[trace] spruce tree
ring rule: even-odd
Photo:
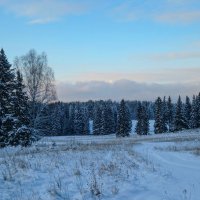
[[[197,127],[200,128],[200,93],[199,93],[196,98],[196,102],[197,112]]]
[[[13,69],[12,70],[11,65],[8,61],[7,58],[3,49],[1,49],[0,54],[0,143],[2,143],[2,145],[7,145],[9,141],[9,135],[13,132],[15,128],[14,107],[14,97],[13,97],[15,86],[15,81],[14,83],[15,75]]]
[[[143,114],[142,121],[142,127],[143,135],[148,135],[149,131],[149,117],[147,109],[147,105],[145,106],[143,106],[142,109],[142,116]]]
[[[65,112],[63,122],[64,123],[63,126],[63,135],[69,135],[70,133],[70,116],[69,109],[69,105],[67,105],[69,104],[65,105]]]
[[[143,112],[142,114],[143,110],[141,102],[138,102],[137,110],[136,115],[137,122],[135,130],[138,135],[142,135],[143,133],[142,120],[143,122],[142,116],[143,118]]]
[[[167,117],[167,122],[168,130],[169,132],[173,131],[173,121],[174,113],[173,109],[174,111],[173,106],[170,95],[168,98],[167,105],[167,115],[166,119]]]
[[[198,127],[198,108],[197,101],[195,95],[193,95],[193,97],[191,111],[190,125],[191,126],[189,127],[194,129]]]
[[[78,103],[75,105],[74,116],[74,133],[79,135],[83,133],[83,129],[84,125],[83,120],[83,113],[81,112],[81,108],[80,103]]]
[[[183,107],[181,99],[181,97],[179,96],[176,107],[174,122],[174,131],[180,131],[184,129],[187,129],[188,128],[186,120],[184,117],[183,111]]]
[[[186,100],[184,108],[184,117],[185,117],[188,128],[190,128],[191,114],[192,107],[191,104],[190,99],[187,95],[186,97]]]
[[[113,112],[111,106],[111,105],[106,102],[104,105],[103,109],[102,118],[103,133],[106,134],[113,134],[114,132],[114,127],[115,125]]]
[[[96,135],[100,135],[101,133],[101,123],[102,111],[99,105],[98,104],[95,108],[94,116],[93,125],[93,134]]]
[[[74,124],[75,110],[75,104],[73,103],[69,105],[69,135],[73,135],[74,133]]]
[[[166,97],[164,96],[162,103],[162,115],[163,127],[163,131],[164,133],[168,131],[167,122],[167,117],[168,119],[167,112],[167,106]]]
[[[28,98],[25,91],[24,92],[25,87],[23,83],[23,79],[22,75],[18,69],[17,71],[16,81],[15,92],[14,110],[15,116],[16,116],[18,121],[17,122],[17,127],[26,126],[28,126],[30,122],[29,117],[28,109],[29,107],[28,102]]]
[[[52,123],[51,126],[52,133],[54,136],[57,135],[61,135],[62,133],[62,127],[61,120],[62,118],[61,113],[61,109],[60,104],[56,104],[51,118],[52,118],[51,123]]]
[[[83,130],[82,134],[85,135],[86,135],[90,134],[90,130],[89,117],[89,112],[87,108],[85,106],[82,110],[83,114]]]
[[[118,126],[116,135],[120,137],[124,137],[129,136],[131,132],[132,124],[130,113],[128,107],[127,107],[125,102],[123,99],[120,103],[119,110],[118,122]]]
[[[155,117],[154,130],[155,134],[164,133],[164,128],[162,127],[164,127],[162,111],[162,101],[160,97],[159,96],[155,102],[155,112],[154,110],[155,114],[154,113]]]
[[[140,101],[138,104],[137,113],[137,119],[136,130],[135,130],[138,135],[147,135],[149,132],[149,119],[147,109],[147,105],[142,105]]]
[[[19,70],[17,70],[16,77],[15,85],[15,89],[13,93],[13,116],[15,117],[14,124],[14,129],[12,133],[10,134],[9,143],[11,145],[17,146],[18,145],[26,146],[30,144],[31,144],[33,138],[32,131],[29,127],[28,128],[30,122],[29,120],[28,107],[29,109],[28,102],[28,98],[25,91],[24,92],[25,87],[23,84],[23,79],[22,75]]]

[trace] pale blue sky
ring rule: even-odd
[[[200,0],[0,0],[0,44],[5,50],[11,63],[15,56],[19,56],[24,54],[33,47],[39,53],[43,51],[47,53],[49,61],[49,65],[54,69],[56,78],[59,83],[70,84],[78,81],[87,82],[95,80],[112,83],[118,80],[125,79],[140,82],[173,84],[177,82],[183,84],[194,82],[199,84],[200,64]]]

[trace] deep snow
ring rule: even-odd
[[[104,136],[96,137],[92,136],[84,137],[63,137],[45,138],[34,146],[25,149],[8,147],[0,150],[0,200],[60,200],[64,199],[81,200],[95,199],[138,200],[199,200],[200,194],[200,156],[195,153],[200,146],[200,130],[194,130],[173,134],[153,135],[140,137],[135,135],[129,138],[121,139],[117,139],[113,136]]]

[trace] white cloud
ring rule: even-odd
[[[137,71],[123,72],[91,72],[76,74],[76,76],[72,76],[73,80],[68,78],[68,80],[75,81],[87,82],[88,81],[103,81],[112,83],[113,82],[123,79],[125,79],[133,81],[151,83],[155,82],[158,83],[173,83],[177,82],[182,83],[187,83],[192,81],[199,82],[200,67],[192,68],[187,67],[189,68],[167,68],[169,69],[159,68],[149,69]]]
[[[86,101],[91,99],[94,100],[104,99],[105,100],[110,99],[119,101],[123,98],[129,100],[154,100],[158,96],[167,96],[169,95],[174,98],[177,98],[178,95],[184,96],[188,95],[191,96],[198,93],[200,89],[200,83],[184,83],[180,84],[176,83],[170,84],[153,84],[138,83],[133,81],[127,80],[120,80],[112,83],[101,81],[79,82],[75,84],[67,83],[62,82],[57,85],[58,95],[60,100],[68,102],[71,101]]]
[[[148,56],[146,56],[154,60],[158,61],[161,60],[159,61],[168,60],[176,60],[189,59],[200,58],[200,52],[168,52],[164,53],[161,53],[155,54]]]
[[[111,0],[83,0],[85,1],[77,0],[0,0],[0,6],[4,7],[8,11],[13,13],[19,16],[23,16],[28,18],[29,22],[33,24],[38,23],[46,23],[58,20],[63,16],[68,15],[79,15],[84,13],[89,10],[95,12],[98,10],[103,15],[106,13],[110,13],[113,18],[119,21],[124,21],[129,22],[139,20],[152,20],[157,22],[168,23],[189,23],[199,21],[200,19],[199,0],[164,0],[160,1],[154,0],[129,0],[119,1],[115,2]]]
[[[171,12],[161,13],[157,15],[155,15],[155,20],[162,22],[171,23],[182,23],[187,24],[193,22],[200,22],[200,10],[195,10],[197,11],[183,11]]]
[[[113,17],[119,21],[124,21],[149,20],[163,23],[188,24],[194,22],[199,22],[200,20],[200,10],[199,8],[200,4],[198,0],[164,0],[160,1],[154,0],[143,0],[139,1],[133,0],[134,1],[126,0],[121,2],[112,9],[111,14]]]
[[[6,10],[15,14],[18,16],[23,16],[28,18],[30,23],[34,24],[39,23],[46,23],[58,20],[61,17],[65,15],[78,15],[86,11],[87,9],[87,5],[80,2],[77,2],[79,3],[69,0],[19,0],[4,0],[0,2],[0,5],[4,7]]]

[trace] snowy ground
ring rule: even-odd
[[[46,138],[39,142],[34,146],[26,149],[16,148],[10,148],[0,149],[0,200],[88,200],[92,199],[139,200],[199,200],[200,194],[200,130],[188,131],[173,134],[154,135],[139,137],[134,135],[129,138],[123,139],[117,139],[113,136],[104,136],[96,137],[92,136],[84,137],[64,137]]]

